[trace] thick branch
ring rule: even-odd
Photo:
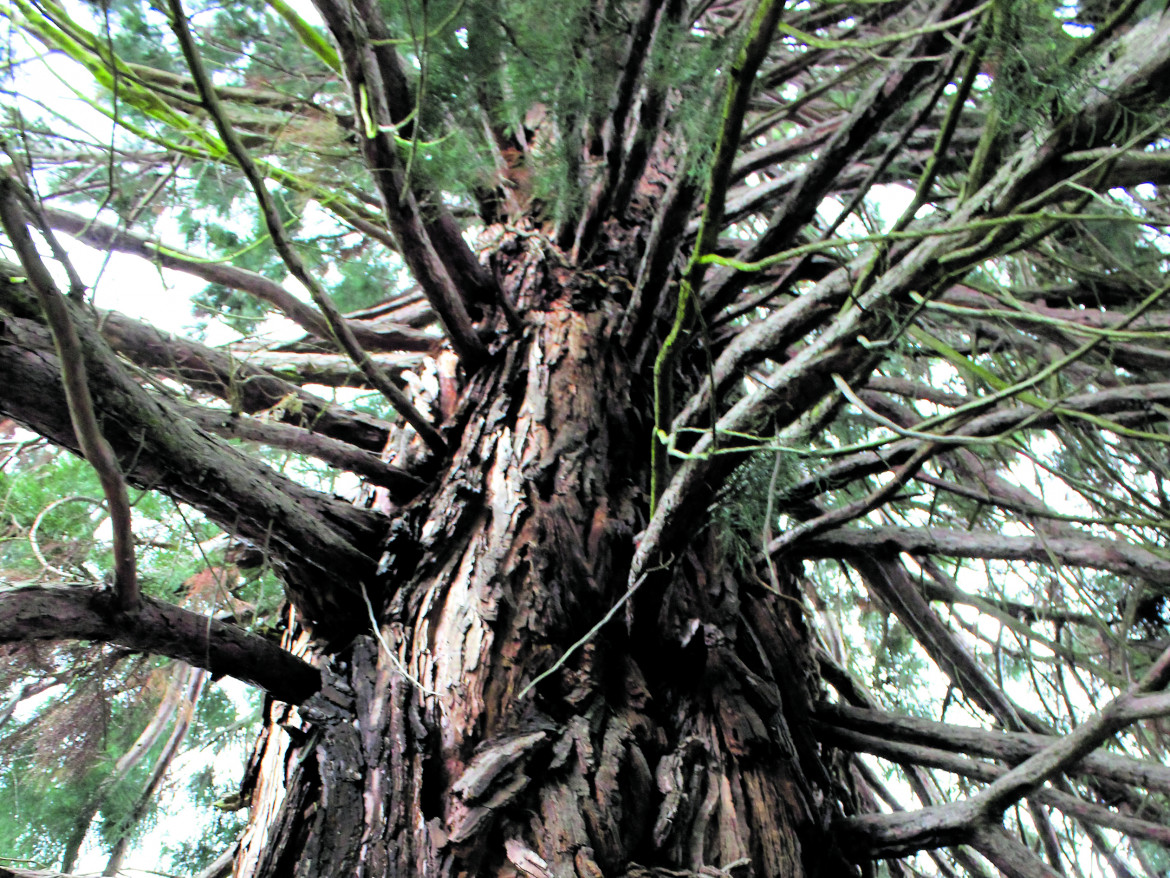
[[[130,361],[225,401],[235,410],[251,414],[279,406],[281,419],[286,423],[304,427],[367,451],[382,451],[392,425],[365,414],[351,411],[325,400],[278,376],[263,366],[269,362],[262,354],[250,354],[239,358],[190,340],[174,336],[115,312],[98,312],[102,335],[111,346]],[[8,306],[14,297],[0,285],[0,305]]]
[[[580,221],[572,250],[573,254],[587,253],[603,220],[612,206],[621,211],[625,204],[614,204],[622,167],[622,151],[625,144],[626,126],[641,77],[644,61],[649,57],[652,37],[657,36],[663,4],[654,0],[641,0],[635,18],[635,22],[619,68],[620,72],[601,136],[605,166],[605,170],[596,184],[589,204]]]
[[[467,369],[472,370],[486,358],[486,348],[471,319],[466,300],[453,278],[482,273],[463,240],[454,233],[454,223],[441,205],[433,208],[441,212],[441,221],[428,226],[416,196],[408,187],[395,139],[400,125],[405,127],[410,112],[405,75],[398,64],[380,12],[375,8],[357,10],[351,3],[334,0],[320,0],[316,4],[339,47],[355,106],[359,108],[359,138],[364,158],[380,192],[386,214],[403,257],[442,322],[454,348]]]
[[[273,370],[294,380],[298,384],[311,384],[332,387],[372,388],[367,378],[348,357],[341,355],[295,351],[288,351],[283,348],[250,350],[234,348],[233,352],[238,356],[240,365],[246,364],[258,371]],[[371,354],[371,359],[385,370],[405,371],[419,368],[423,363],[423,354]]]
[[[1010,433],[1025,426],[1031,429],[1043,429],[1059,423],[1062,418],[1079,413],[1117,418],[1133,413],[1145,419],[1160,420],[1165,416],[1161,411],[1170,401],[1170,382],[1131,385],[1067,397],[1060,401],[1059,408],[1042,411],[1025,404],[1018,399],[1012,399],[950,431],[954,437],[982,437]],[[780,507],[805,503],[813,497],[869,475],[884,471],[905,461],[921,444],[922,440],[911,438],[892,442],[880,452],[863,451],[822,468],[790,488],[776,501]]]
[[[156,488],[199,509],[231,533],[239,534],[261,549],[280,567],[294,598],[312,624],[326,621],[346,629],[337,636],[345,636],[363,620],[359,583],[372,580],[374,573],[373,551],[380,528],[380,515],[309,490],[193,426],[173,404],[144,390],[129,375],[85,319],[75,321],[89,366],[90,389],[97,410],[103,413],[105,434],[131,481],[145,488]],[[59,368],[45,330],[32,321],[6,315],[0,335],[0,373],[7,377],[0,389],[0,409],[60,446],[76,451],[77,445],[58,380]]]
[[[870,591],[882,601],[907,628],[934,662],[963,693],[1006,727],[1015,730],[1041,731],[1045,728],[1041,722],[1015,704],[993,681],[971,653],[942,621],[915,587],[904,567],[898,560],[887,555],[861,555],[848,559],[864,578]]]
[[[895,113],[914,97],[920,85],[937,71],[936,56],[946,51],[951,35],[934,33],[921,36],[905,47],[896,62],[889,65],[887,76],[877,80],[859,96],[848,117],[841,122],[816,158],[802,173],[773,216],[766,231],[740,253],[740,260],[752,262],[791,245],[798,231],[809,221],[845,166],[854,159]],[[750,279],[748,274],[722,270],[715,278],[706,300],[711,313],[728,304]],[[928,19],[939,21],[965,13],[975,5],[967,0],[957,0],[948,4],[931,6]]]
[[[300,703],[320,689],[320,674],[316,668],[270,642],[234,626],[145,596],[136,613],[123,613],[117,608],[110,593],[97,587],[44,588],[24,587],[0,591],[0,642],[78,639],[118,644],[134,650],[179,659],[218,676],[228,675],[259,687],[285,702]]]
[[[876,736],[825,726],[820,729],[818,740],[826,741],[845,750],[870,753],[893,761],[935,768],[984,782],[993,782],[1005,776],[1009,769],[995,764],[920,745],[900,743]],[[1087,802],[1072,794],[1044,787],[1030,794],[1030,799],[1055,808],[1070,816],[1124,832],[1132,836],[1170,846],[1170,828],[1164,825],[1118,813],[1104,806]]]
[[[1002,613],[1029,623],[1040,621],[1095,626],[1103,619],[1091,612],[1078,612],[1054,606],[1047,606],[1011,600],[990,595],[986,597],[967,593],[955,586],[933,579],[919,582],[920,589],[927,600],[951,605],[955,604],[971,606],[978,608],[991,607]]]
[[[251,414],[275,408],[282,422],[303,427],[367,451],[382,451],[393,425],[361,413],[354,412],[327,401],[265,369],[267,363],[277,367],[281,362],[256,351],[237,356],[179,337],[116,312],[97,311],[97,319],[103,337],[110,346],[133,363],[228,402],[232,410]],[[19,268],[0,261],[0,311],[41,322],[33,297],[26,294],[25,285],[6,281],[22,273]],[[383,360],[385,367],[400,367],[400,360]],[[339,358],[326,356],[327,365],[335,366]],[[299,356],[284,354],[295,364]],[[356,371],[350,360],[346,374]]]

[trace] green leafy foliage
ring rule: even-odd
[[[1076,41],[1062,30],[1064,22],[1054,14],[1051,5],[1033,0],[997,0],[993,6],[993,27],[987,51],[988,64],[994,67],[993,99],[1004,121],[1034,126],[1046,116],[1059,116],[1067,93],[1074,81],[1075,69],[1066,61]]]

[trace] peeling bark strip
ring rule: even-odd
[[[75,587],[63,588],[24,587],[0,590],[0,642],[77,639],[115,643],[137,651],[167,656],[210,671],[215,676],[228,675],[264,689],[273,696],[292,703],[300,703],[320,689],[320,673],[313,666],[264,639],[233,626],[145,596],[136,612],[120,612],[110,593],[96,587]]]

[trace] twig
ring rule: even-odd
[[[665,569],[664,565],[644,572],[627,589],[600,620],[596,623],[580,638],[569,647],[552,665],[529,682],[519,694],[516,700],[522,700],[530,690],[557,670],[580,648],[593,639],[596,635],[616,614],[628,601],[643,583],[653,570]]]
[[[439,697],[442,693],[426,686],[409,672],[401,660],[388,643],[377,620],[364,582],[360,582],[362,597],[367,609],[372,631],[375,637],[401,676],[422,692],[428,695]]]
[[[103,506],[102,500],[82,495],[70,495],[52,502],[38,513],[29,530],[28,539],[31,549],[44,570],[66,577],[70,575],[67,571],[53,565],[48,561],[41,550],[38,538],[39,527],[45,516],[53,509],[68,502],[86,502],[92,505]]]

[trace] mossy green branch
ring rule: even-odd
[[[930,429],[954,417],[975,412],[1005,399],[1014,398],[1044,411],[1052,410],[1073,417],[1084,418],[1110,431],[1131,434],[1133,431],[1099,417],[1060,407],[1058,403],[1047,400],[1030,390],[1085,356],[1101,343],[1105,337],[1097,336],[1087,341],[1064,356],[1053,361],[1028,378],[1010,384],[920,327],[910,327],[907,331],[912,338],[940,355],[959,370],[986,383],[994,392],[944,414],[928,418],[916,425],[914,429],[923,430]],[[1119,323],[1117,329],[1122,330],[1152,307],[1170,292],[1170,283],[1151,293]],[[1165,437],[1159,435],[1159,441],[1165,441]]]
[[[792,37],[810,48],[825,50],[856,49],[864,50],[900,42],[908,39],[946,31],[979,15],[991,6],[992,0],[988,0],[973,9],[953,18],[940,22],[865,40],[833,39],[821,38],[784,23],[777,25],[780,32]]]
[[[976,220],[951,226],[943,225],[913,230],[884,232],[847,238],[836,238],[818,241],[792,248],[754,262],[745,262],[711,253],[699,257],[700,263],[717,265],[743,272],[760,272],[795,258],[844,246],[892,241],[954,236],[1006,227],[1031,222],[1051,223],[1074,222],[1129,222],[1137,225],[1152,226],[1159,225],[1145,218],[1098,214],[1075,213],[1042,210],[1030,213],[1019,213]],[[949,254],[940,261],[957,262]]]
[[[701,287],[707,263],[702,255],[714,251],[722,218],[734,160],[756,74],[767,53],[783,9],[783,0],[760,0],[752,17],[745,40],[731,69],[722,109],[722,122],[709,172],[705,205],[700,220],[695,246],[679,286],[674,322],[655,360],[653,375],[654,387],[654,427],[651,451],[651,513],[655,510],[666,482],[669,454],[659,435],[669,434],[673,415],[673,374],[683,344],[691,331],[696,312],[695,296]]]
[[[43,9],[24,0],[14,0],[16,6],[24,16],[27,29],[49,49],[61,52],[87,69],[99,85],[111,92],[116,88],[119,100],[191,140],[197,146],[183,145],[159,137],[130,124],[83,93],[65,78],[54,71],[54,75],[79,98],[132,133],[165,148],[195,157],[202,157],[204,151],[214,157],[226,155],[224,146],[204,129],[174,109],[150,87],[143,85],[133,69],[114,55],[94,35],[75,23],[54,4],[46,3]]]
[[[268,4],[289,26],[303,45],[328,67],[340,76],[344,74],[343,66],[337,52],[327,38],[305,20],[284,0],[268,0]]]

